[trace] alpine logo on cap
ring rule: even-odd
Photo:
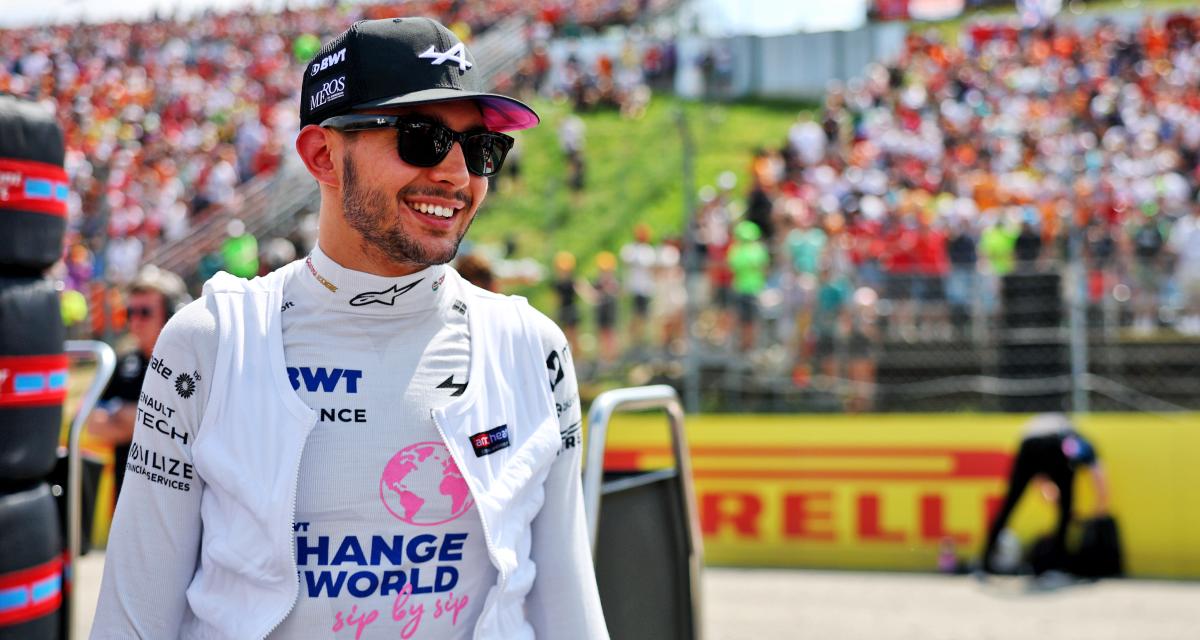
[[[457,63],[462,72],[467,71],[474,64],[466,59],[466,49],[464,44],[459,42],[445,52],[437,52],[433,44],[423,53],[418,56],[419,58],[432,60],[431,64],[435,65],[439,65],[448,61]]]

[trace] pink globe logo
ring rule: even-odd
[[[455,520],[464,514],[473,504],[467,483],[444,444],[440,442],[421,442],[402,449],[385,465],[380,482],[380,497],[388,512],[402,522],[419,526],[434,526]]]

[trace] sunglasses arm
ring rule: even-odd
[[[345,115],[332,117],[322,122],[319,126],[332,128],[342,131],[359,131],[395,127],[399,120],[399,116],[389,115],[363,115]]]

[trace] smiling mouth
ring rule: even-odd
[[[405,204],[414,211],[428,215],[441,218],[452,218],[458,209],[452,207],[448,207],[421,202],[415,203],[406,201]]]

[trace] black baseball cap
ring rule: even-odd
[[[394,18],[356,21],[344,32],[325,44],[306,67],[302,85],[300,118],[301,126],[320,123],[330,117],[372,108],[433,103],[469,99],[477,103],[490,130],[503,132],[531,128],[541,121],[534,110],[520,101],[506,96],[481,91],[479,75],[473,56],[455,34],[437,21],[427,18]]]

